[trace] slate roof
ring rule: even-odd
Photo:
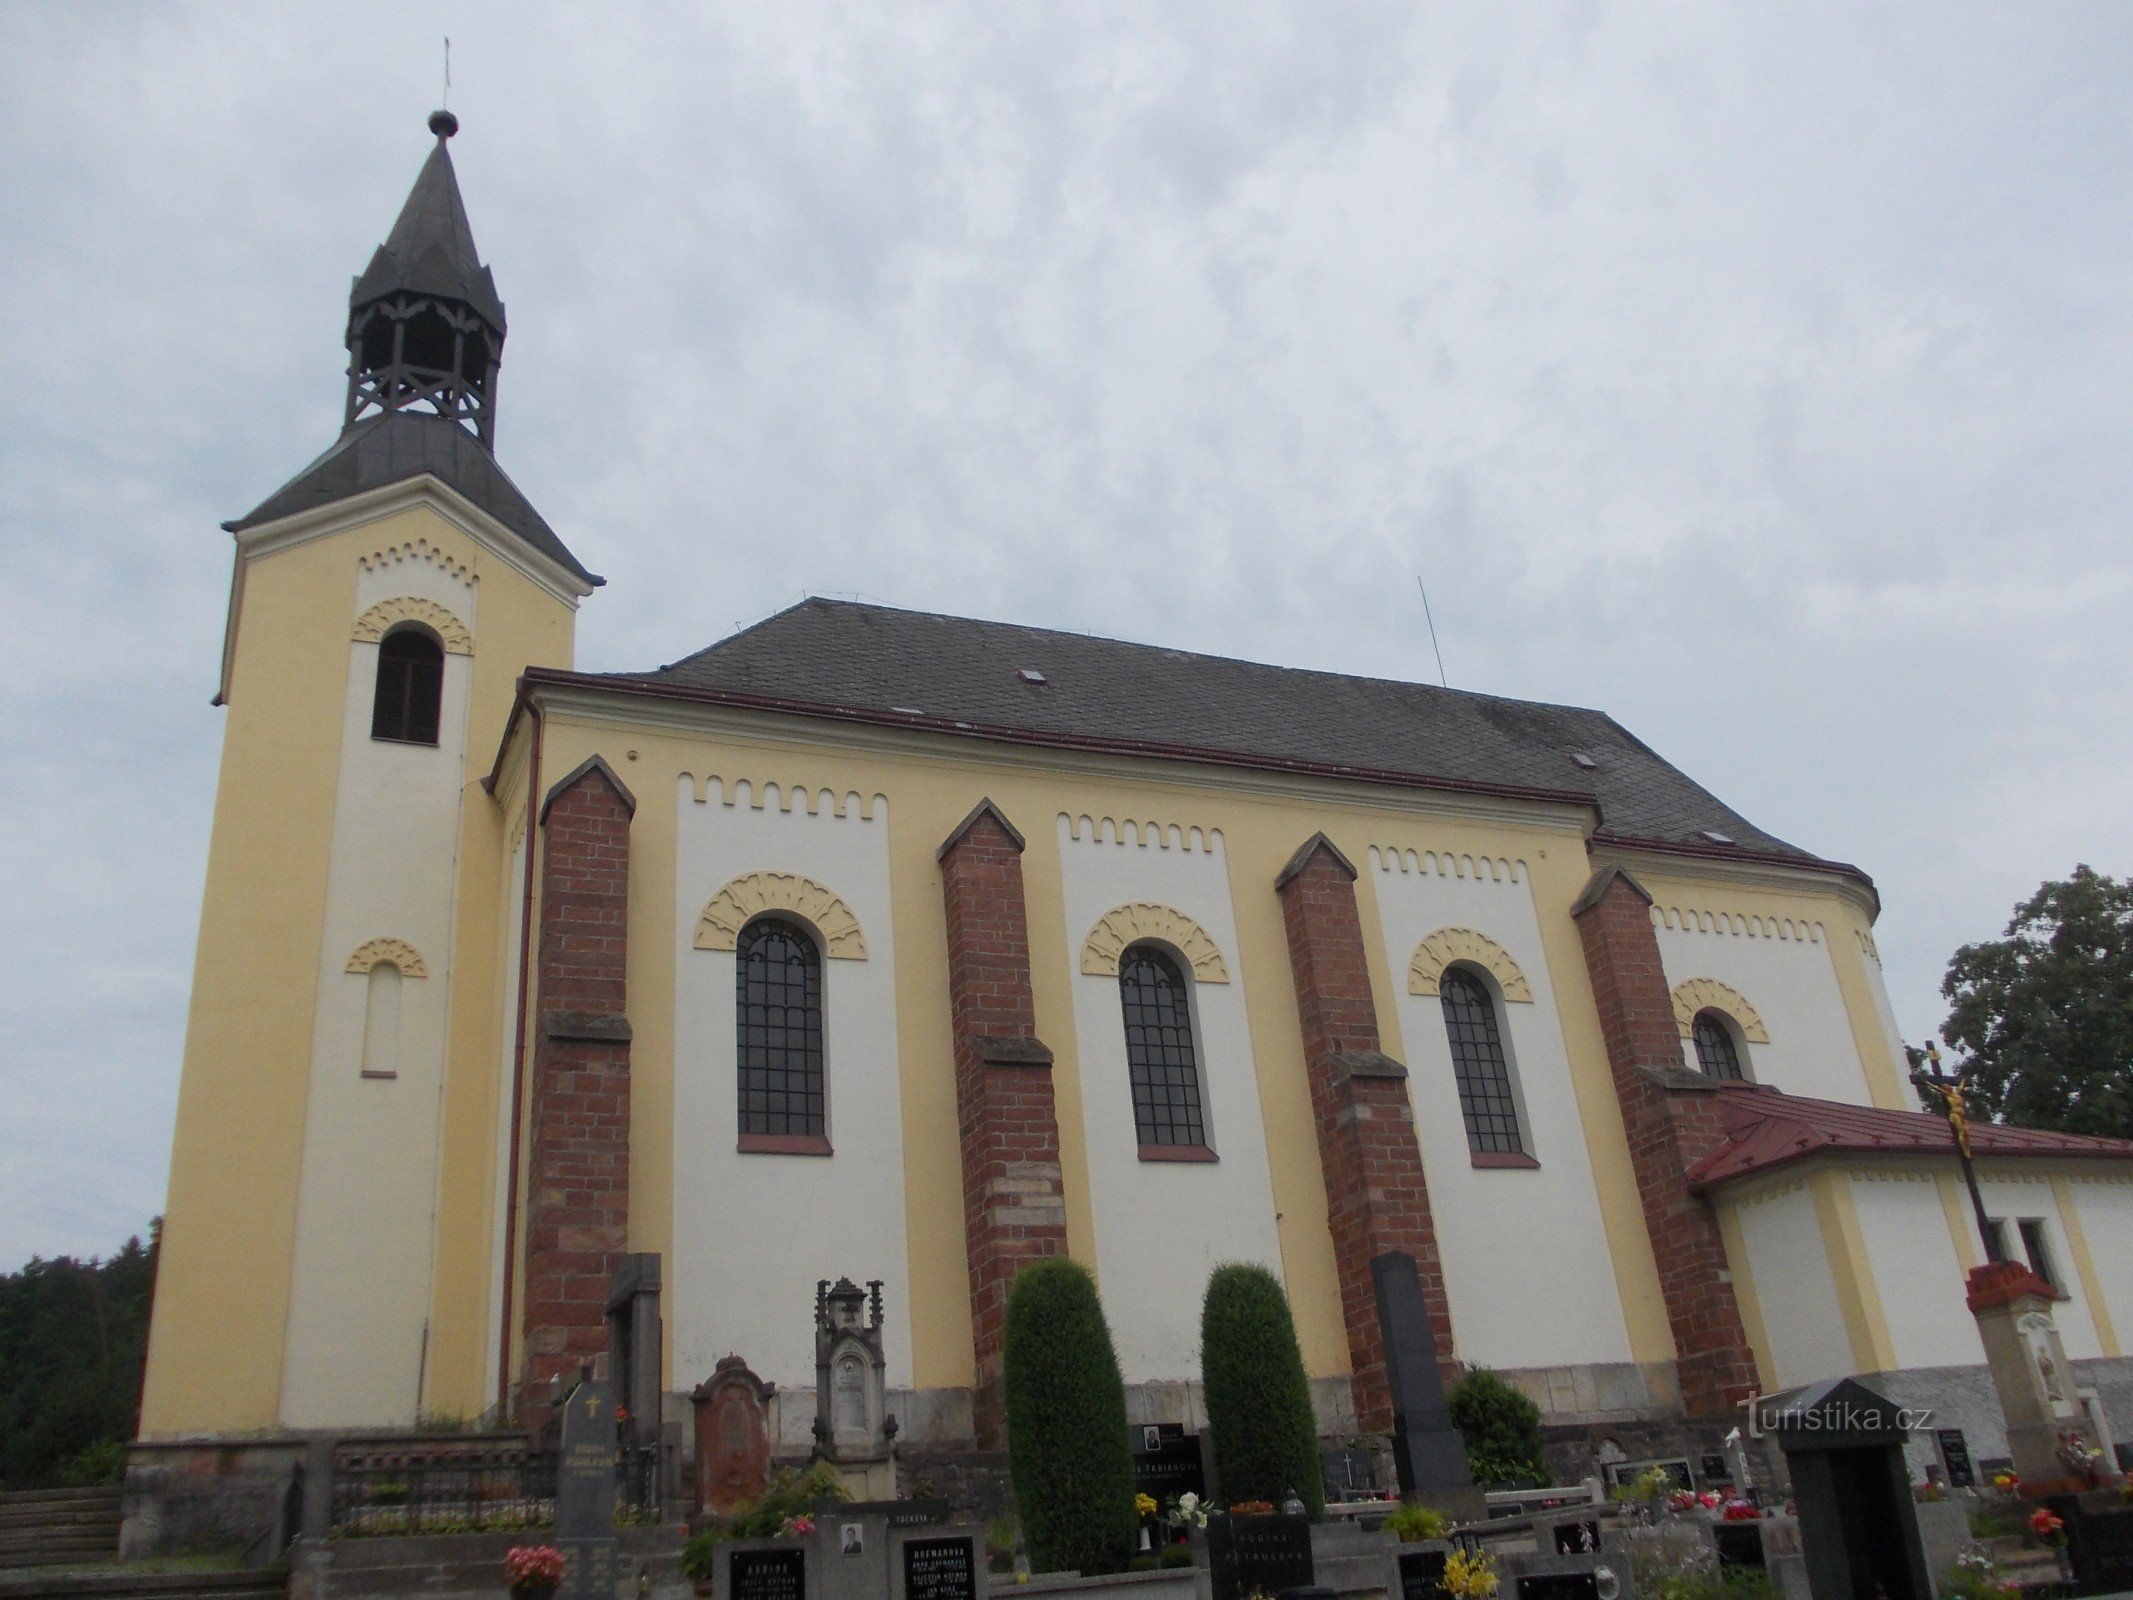
[[[349,427],[333,446],[245,516],[224,526],[236,533],[370,490],[428,474],[449,485],[522,538],[532,548],[593,586],[605,581],[582,566],[508,476],[482,442],[457,422],[427,413],[396,410],[375,416]]]
[[[1822,1153],[1955,1156],[1948,1122],[1937,1115],[1847,1104],[1791,1095],[1766,1086],[1728,1085],[1721,1092],[1727,1139],[1690,1167],[1687,1177],[1691,1188],[1706,1189],[1775,1169]],[[2014,1157],[2088,1158],[2133,1162],[2133,1141],[1972,1122],[1970,1133],[1973,1155],[1980,1160]]]
[[[388,237],[353,286],[350,305],[355,308],[392,293],[405,291],[461,301],[482,315],[500,333],[506,328],[504,310],[489,269],[480,260],[444,136],[438,137]]]
[[[603,675],[598,681],[721,697],[758,697],[792,707],[1047,742],[1344,773],[1421,786],[1523,794],[1598,806],[1601,838],[1652,843],[1710,856],[1785,860],[1862,872],[1820,859],[1752,825],[1603,713],[1416,684],[1288,668],[1082,635],[811,597],[708,648],[654,672]]]

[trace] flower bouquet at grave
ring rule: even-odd
[[[1745,1499],[1737,1498],[1725,1502],[1720,1511],[1721,1520],[1728,1522],[1741,1522],[1761,1520],[1762,1514],[1759,1508]]]
[[[1455,1550],[1447,1556],[1440,1586],[1452,1600],[1494,1600],[1500,1587],[1501,1579],[1494,1557],[1485,1551]]]
[[[1168,1517],[1169,1525],[1177,1531],[1181,1538],[1189,1537],[1190,1530],[1196,1528],[1205,1530],[1208,1519],[1208,1508],[1200,1496],[1190,1491],[1178,1496]]]
[[[1253,1499],[1234,1503],[1228,1509],[1231,1516],[1254,1516],[1273,1515],[1276,1509],[1272,1503],[1262,1500]]]
[[[2056,1549],[2062,1545],[2064,1537],[2064,1521],[2050,1509],[2040,1507],[2029,1517],[2026,1525],[2029,1535],[2039,1544]]]
[[[507,1587],[514,1600],[542,1600],[555,1594],[563,1578],[565,1567],[563,1554],[553,1546],[512,1547],[505,1555],[504,1562]]]
[[[2088,1488],[2102,1487],[2105,1473],[2104,1456],[2101,1449],[2090,1446],[2078,1430],[2066,1430],[2060,1434],[2056,1453],[2072,1474]]]

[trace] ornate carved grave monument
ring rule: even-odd
[[[881,1281],[871,1281],[864,1292],[847,1277],[832,1286],[827,1279],[818,1283],[816,1318],[817,1415],[814,1426],[816,1456],[835,1466],[854,1500],[892,1500],[897,1494],[895,1452],[896,1419],[887,1413]]]
[[[759,1378],[736,1353],[719,1360],[710,1378],[691,1393],[695,1424],[696,1499],[698,1511],[728,1516],[740,1505],[760,1498],[768,1484],[771,1454],[767,1407],[776,1387]]]

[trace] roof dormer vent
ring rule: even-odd
[[[1044,673],[1034,668],[1026,667],[1018,669],[1017,675],[1023,682],[1033,685],[1044,685],[1048,681]]]

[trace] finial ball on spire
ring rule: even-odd
[[[442,139],[447,139],[455,135],[459,129],[459,122],[456,116],[448,110],[440,109],[431,113],[428,120],[428,129]]]

